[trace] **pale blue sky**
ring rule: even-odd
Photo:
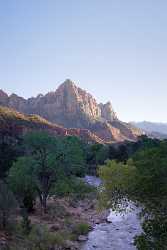
[[[28,97],[54,90],[67,78],[71,79],[81,87],[93,94],[99,102],[105,102],[111,100],[116,111],[121,119],[127,121],[138,120],[162,121],[167,122],[167,1],[165,0],[133,0],[0,0],[0,87],[9,93],[14,92],[21,96]]]

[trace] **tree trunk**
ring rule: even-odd
[[[47,196],[45,194],[43,197],[43,213],[46,214],[47,212]]]
[[[6,215],[6,213],[4,211],[2,214],[2,226],[4,230],[6,227],[7,220]]]
[[[47,195],[42,194],[38,197],[40,198],[41,208],[41,212],[44,214],[48,213],[47,212]]]

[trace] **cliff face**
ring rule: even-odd
[[[103,103],[99,104],[99,105],[101,116],[104,120],[105,121],[111,122],[115,120],[118,120],[117,116],[113,109],[111,102],[107,102],[106,104],[101,104]]]
[[[43,117],[53,123],[56,123],[68,128],[88,129],[103,140],[108,142],[117,141],[122,141],[128,139],[135,140],[140,133],[139,131],[134,131],[125,123],[121,123],[118,119],[116,115],[110,102],[103,104],[98,104],[94,97],[88,93],[75,85],[72,81],[67,80],[54,92],[50,92],[45,95],[39,95],[34,98],[25,99],[14,94],[10,96],[0,90],[0,105],[6,106],[14,109],[20,112],[27,114],[37,114]]]

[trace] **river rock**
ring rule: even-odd
[[[88,237],[83,235],[81,235],[78,237],[78,241],[87,241],[88,239]]]

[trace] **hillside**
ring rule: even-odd
[[[0,106],[0,131],[4,134],[13,135],[17,136],[22,135],[30,131],[34,130],[41,130],[46,131],[53,134],[53,135],[60,136],[75,136],[79,137],[87,142],[92,142],[103,143],[103,141],[95,135],[89,131],[85,129],[69,129],[63,128],[63,127],[56,124],[52,124],[52,123],[37,115],[26,115],[18,112],[13,109],[8,109],[10,108]]]

